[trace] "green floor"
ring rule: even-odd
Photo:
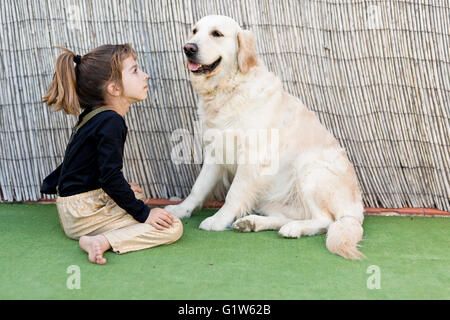
[[[362,251],[368,258],[360,262],[346,260],[329,252],[326,248],[324,235],[294,239],[282,239],[274,230],[257,233],[240,233],[232,231],[210,232],[199,230],[198,224],[215,210],[206,210],[196,213],[189,219],[183,220],[185,235],[175,244],[119,255],[107,251],[108,264],[102,266],[89,263],[86,255],[79,247],[77,242],[66,238],[59,224],[55,205],[0,204],[0,299],[450,299],[450,218],[396,217],[366,217],[364,224],[365,231]],[[66,270],[73,265],[80,267],[80,289],[69,289],[66,283],[68,278],[74,276]],[[368,278],[379,280],[380,288],[368,289]],[[379,276],[367,272],[373,264],[379,268]]]

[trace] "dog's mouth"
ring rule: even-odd
[[[187,65],[189,70],[190,71],[197,74],[206,74],[210,73],[216,69],[216,68],[220,63],[222,58],[220,56],[214,63],[207,65],[203,65],[193,62],[189,60]]]

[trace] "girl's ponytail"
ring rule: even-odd
[[[80,104],[77,93],[77,80],[74,60],[76,56],[73,52],[65,48],[57,47],[65,51],[57,58],[53,79],[41,101],[47,103],[48,106],[53,106],[54,111],[64,110],[65,113],[77,116],[81,110]]]
[[[65,51],[57,58],[54,76],[52,81],[46,93],[41,100],[49,106],[53,106],[54,111],[64,110],[67,114],[79,115],[82,109],[99,107],[107,104],[106,97],[106,88],[109,82],[115,82],[120,88],[122,85],[122,61],[130,56],[137,60],[137,54],[129,44],[113,45],[106,44],[99,47],[87,53],[81,57],[66,49],[61,47],[57,47]]]

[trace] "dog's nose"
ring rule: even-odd
[[[184,51],[186,55],[186,56],[191,57],[197,53],[198,51],[198,46],[194,43],[187,43],[184,47]]]

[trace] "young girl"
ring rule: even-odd
[[[136,63],[137,55],[129,45],[124,45],[104,45],[97,48],[83,56],[76,55],[67,49],[57,58],[53,79],[43,100],[56,111],[63,110],[66,114],[79,115],[79,119],[68,144],[62,164],[44,180],[41,192],[48,194],[57,194],[56,203],[61,224],[67,236],[79,240],[80,247],[88,253],[89,260],[93,263],[102,264],[106,263],[103,253],[110,248],[118,254],[171,243],[179,239],[183,233],[181,221],[160,207],[151,209],[141,201],[145,199],[140,187],[134,183],[127,183],[122,172],[124,145],[127,133],[124,117],[132,103],[146,99],[148,88],[148,75],[139,69]]]

